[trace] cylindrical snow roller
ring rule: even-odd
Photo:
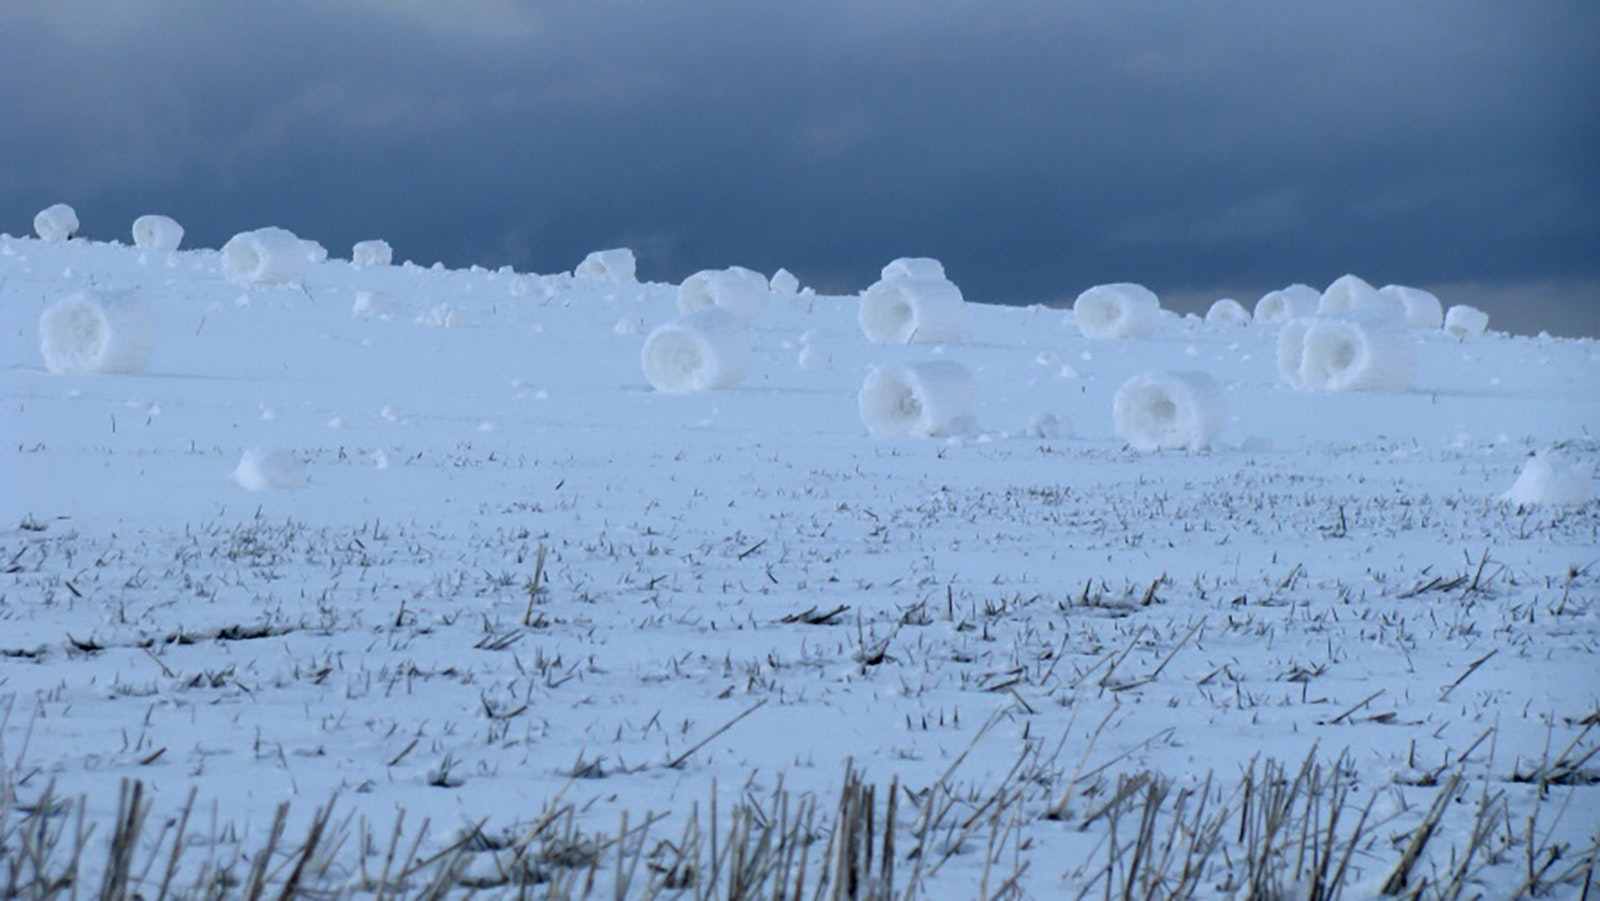
[[[1254,312],[1254,321],[1258,323],[1271,323],[1284,322],[1315,314],[1322,294],[1310,286],[1297,283],[1281,289],[1268,292],[1257,302]]]
[[[1411,338],[1405,333],[1396,317],[1383,316],[1368,318],[1319,318],[1310,320],[1304,336],[1300,367],[1300,387],[1328,391],[1402,392],[1410,387],[1415,365],[1415,349]]]
[[[1440,329],[1443,323],[1443,307],[1437,296],[1425,290],[1401,285],[1388,285],[1378,290],[1379,295],[1397,304],[1403,309],[1407,323],[1411,328],[1428,329]]]
[[[892,261],[881,269],[881,279],[903,278],[944,280],[947,278],[943,265],[939,260],[923,257],[902,257]]]
[[[880,280],[863,292],[858,313],[858,322],[867,338],[876,343],[911,344],[937,344],[962,340],[965,335],[965,301],[958,287],[946,279],[895,276]]]
[[[240,487],[253,492],[272,490],[293,490],[307,487],[308,482],[305,464],[290,451],[279,449],[252,448],[245,451],[231,476]]]
[[[79,221],[74,209],[67,204],[57,203],[37,212],[34,221],[34,229],[39,238],[47,242],[57,242],[69,239],[79,229]]]
[[[392,264],[393,252],[391,246],[384,240],[373,239],[358,242],[353,245],[351,261],[356,265],[365,267],[374,266],[388,266]]]
[[[1116,434],[1136,450],[1144,452],[1166,449],[1204,450],[1210,446],[1221,427],[1223,419],[1222,392],[1211,375],[1197,371],[1147,372],[1133,377],[1118,390],[1113,402],[1113,418]]]
[[[687,314],[705,308],[715,306],[728,310],[746,323],[752,321],[767,305],[771,292],[770,283],[764,275],[743,267],[734,266],[724,270],[704,270],[687,277],[679,288],[677,301],[680,312]]]
[[[131,230],[134,246],[141,249],[163,251],[173,251],[178,249],[184,233],[182,226],[169,216],[155,214],[141,215],[133,221]]]
[[[299,279],[310,261],[306,243],[288,230],[276,227],[267,227],[237,234],[222,247],[224,275],[231,281],[259,284],[285,284]]]
[[[1462,339],[1482,336],[1487,328],[1489,317],[1484,311],[1468,305],[1453,305],[1445,314],[1443,329],[1448,336]]]
[[[1247,325],[1251,320],[1251,314],[1242,304],[1231,298],[1223,298],[1214,302],[1210,307],[1205,317],[1205,321],[1216,324]]]
[[[1160,322],[1161,307],[1157,296],[1142,285],[1127,283],[1116,283],[1091,287],[1078,296],[1073,307],[1075,321],[1084,337],[1091,339],[1143,339],[1153,334]]]
[[[147,306],[136,292],[103,293],[90,291],[65,297],[50,305],[40,318],[40,351],[49,372],[60,374],[107,373],[135,373],[143,369],[151,356],[155,345],[155,326]]]
[[[647,338],[641,352],[641,365],[647,379],[655,389],[664,393],[685,393],[734,387],[741,381],[748,367],[750,355],[748,336],[744,325],[735,315],[719,307],[707,307],[674,322],[657,327]]]
[[[615,248],[591,252],[574,270],[574,277],[591,281],[632,282],[636,277],[636,261],[634,253],[628,248]]]
[[[1397,306],[1397,301],[1382,295],[1369,283],[1354,274],[1347,274],[1333,281],[1319,298],[1317,313],[1323,315],[1332,315],[1389,309]]]
[[[979,403],[979,396],[973,376],[966,367],[953,361],[935,360],[869,370],[858,396],[858,410],[861,419],[872,435],[880,437],[940,437],[960,434],[972,428]]]

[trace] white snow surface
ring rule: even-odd
[[[973,430],[951,438],[873,438],[858,413],[864,374],[929,359],[930,349],[869,343],[855,326],[859,297],[780,295],[749,329],[749,368],[740,386],[712,393],[660,394],[642,376],[640,328],[674,318],[677,286],[638,282],[615,255],[574,276],[304,261],[297,285],[229,282],[215,249],[156,256],[122,245],[0,237],[0,556],[0,792],[22,809],[52,785],[108,833],[123,779],[145,783],[154,823],[168,822],[196,792],[196,840],[216,850],[263,847],[277,803],[292,798],[289,834],[301,834],[320,803],[373,825],[379,851],[346,841],[334,872],[377,871],[400,810],[404,849],[433,855],[480,821],[486,834],[518,834],[557,799],[582,829],[615,834],[621,816],[675,841],[693,810],[783,789],[832,809],[848,758],[883,798],[895,778],[905,791],[895,832],[901,874],[911,871],[920,796],[950,807],[922,897],[979,898],[991,841],[1002,849],[988,888],[1026,862],[1017,886],[1024,898],[1096,896],[1110,829],[1102,810],[1122,777],[1156,773],[1224,804],[1253,760],[1338,762],[1354,785],[1342,830],[1369,804],[1378,839],[1349,857],[1351,886],[1381,885],[1449,775],[1463,780],[1415,871],[1435,879],[1466,851],[1479,798],[1506,805],[1467,896],[1509,897],[1525,882],[1524,826],[1580,855],[1600,829],[1596,649],[1600,644],[1600,504],[1505,503],[1530,451],[1559,446],[1568,466],[1591,468],[1600,451],[1600,342],[1492,333],[1464,343],[1441,331],[1409,332],[1417,364],[1408,389],[1389,393],[1297,392],[1277,375],[1278,326],[1243,329],[1164,314],[1141,342],[1088,341],[1059,311],[967,305],[968,342],[930,352],[970,371],[979,401]],[[161,349],[140,374],[51,374],[40,355],[38,322],[51,301],[92,287],[146,296]],[[1172,368],[1208,373],[1226,402],[1221,436],[1205,454],[1135,454],[1113,432],[1113,395],[1135,374]],[[1003,784],[1013,791],[1001,829],[959,830]],[[450,329],[372,313],[445,304],[463,314]],[[277,479],[276,459],[247,449],[277,448],[299,491],[244,491],[241,475]],[[828,367],[797,366],[795,335],[828,335]],[[1229,897],[1243,874],[1215,857],[1204,884]],[[1576,771],[1542,789],[1528,780],[1562,752]],[[616,873],[604,859],[595,896],[609,898]]]

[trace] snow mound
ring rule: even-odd
[[[1214,302],[1209,308],[1205,317],[1206,322],[1215,324],[1246,325],[1251,321],[1251,314],[1242,304],[1231,298],[1223,298]]]
[[[702,270],[686,278],[679,288],[677,302],[680,312],[687,314],[709,307],[720,307],[732,313],[745,323],[751,322],[767,305],[771,292],[771,286],[767,278],[759,273],[743,267],[734,266],[724,270]]]
[[[364,267],[377,266],[388,266],[392,264],[393,254],[392,248],[386,241],[374,239],[357,242],[353,245],[351,260],[355,265]]]
[[[1589,502],[1593,492],[1593,474],[1591,466],[1570,463],[1557,450],[1546,450],[1533,454],[1525,463],[1512,487],[1500,496],[1501,500],[1522,507],[1543,505],[1554,506],[1580,506]]]
[[[310,260],[305,242],[288,230],[276,227],[267,227],[237,234],[222,247],[224,277],[234,282],[269,285],[285,284],[298,280]]]
[[[647,338],[641,352],[641,364],[645,377],[656,390],[665,393],[684,393],[735,387],[742,379],[748,367],[750,355],[749,340],[744,326],[737,316],[719,307],[706,307],[677,321],[657,327]]]
[[[40,319],[40,351],[48,371],[57,374],[108,373],[135,373],[143,369],[152,354],[155,343],[155,327],[147,306],[136,292],[106,293],[90,291],[65,297],[46,308]]]
[[[1257,302],[1254,313],[1254,320],[1258,323],[1279,323],[1310,316],[1316,312],[1321,296],[1320,292],[1308,285],[1297,283],[1281,289],[1268,292]]]
[[[133,221],[131,230],[134,246],[141,249],[164,251],[173,251],[178,249],[184,233],[182,226],[169,216],[156,214],[141,215]]]
[[[308,480],[304,463],[288,451],[252,448],[245,451],[231,475],[236,484],[249,491],[256,492],[270,490],[291,490],[307,487]]]
[[[980,400],[972,374],[964,365],[948,360],[916,362],[900,366],[874,368],[868,372],[858,396],[858,414],[871,434],[878,437],[937,437],[958,435],[971,429]]]
[[[886,275],[863,292],[858,313],[858,322],[865,336],[874,343],[912,344],[936,344],[963,340],[966,329],[965,301],[958,287],[942,277],[943,269],[936,261],[901,259],[884,268]],[[936,270],[939,276],[930,275]]]
[[[79,227],[79,221],[75,211],[71,206],[63,203],[57,203],[37,212],[34,221],[34,229],[39,238],[47,242],[58,242],[67,240],[75,234]]]
[[[1113,419],[1116,434],[1136,450],[1145,452],[1166,449],[1204,450],[1210,446],[1221,426],[1223,418],[1222,393],[1215,380],[1207,373],[1194,371],[1144,373],[1129,380],[1118,390],[1113,403]]]
[[[1391,316],[1370,316],[1341,318],[1318,318],[1304,321],[1299,359],[1298,379],[1289,383],[1309,390],[1373,392],[1403,392],[1410,387],[1415,365],[1415,347]],[[1295,329],[1286,326],[1279,345],[1280,374],[1294,351],[1283,346],[1285,341],[1292,342]]]
[[[633,251],[627,248],[617,248],[592,252],[574,269],[574,278],[594,281],[631,283],[636,280],[636,261]]]
[[[1143,339],[1153,334],[1159,324],[1161,308],[1157,296],[1142,285],[1127,283],[1115,283],[1090,287],[1076,298],[1073,309],[1076,323],[1084,337],[1095,340],[1108,339]]]
[[[1474,307],[1465,305],[1456,305],[1450,307],[1444,318],[1444,330],[1447,335],[1460,339],[1480,337],[1486,332],[1489,319],[1488,314]]]
[[[326,262],[329,258],[329,252],[325,246],[315,240],[305,239],[301,242],[303,251],[309,263],[318,264]]]
[[[1439,329],[1443,323],[1443,308],[1437,296],[1428,291],[1411,287],[1391,284],[1379,289],[1378,294],[1397,304],[1404,310],[1406,321],[1410,327],[1421,329]]]

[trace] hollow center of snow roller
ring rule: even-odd
[[[1174,401],[1167,395],[1163,393],[1158,393],[1148,399],[1148,404],[1146,408],[1152,424],[1164,428],[1170,428],[1177,418],[1178,414],[1178,408]]]
[[[228,270],[236,277],[245,276],[254,273],[261,268],[261,258],[254,247],[244,243],[233,248],[226,262]]]
[[[680,388],[690,386],[707,364],[699,342],[694,336],[679,332],[662,335],[662,341],[658,354],[663,381]]]
[[[905,340],[914,326],[915,320],[915,312],[910,301],[902,290],[897,287],[890,286],[883,289],[873,300],[872,318],[875,326],[875,331],[880,337]]]

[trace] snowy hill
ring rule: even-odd
[[[322,884],[352,886],[381,872],[393,835],[412,861],[451,860],[458,885],[515,886],[536,856],[547,888],[731,884],[733,863],[710,855],[711,807],[721,809],[722,847],[814,801],[814,820],[785,846],[840,885],[839,802],[859,780],[877,789],[871,877],[930,898],[1072,897],[1180,872],[1132,855],[1141,820],[1183,849],[1211,843],[1188,884],[1195,897],[1245,897],[1240,886],[1328,884],[1367,898],[1395,874],[1413,836],[1428,835],[1407,879],[1504,898],[1530,881],[1571,897],[1600,835],[1599,512],[1589,480],[1600,444],[1600,343],[1398,326],[1385,334],[1410,365],[1398,391],[1307,390],[1285,380],[1283,352],[1350,365],[1343,337],[1283,339],[1297,324],[1206,321],[1153,311],[1148,336],[1090,339],[1069,310],[960,305],[959,276],[906,265],[864,333],[860,298],[749,290],[747,277],[702,278],[683,305],[714,311],[681,321],[679,286],[635,282],[630,259],[593,257],[572,276],[390,265],[369,245],[363,266],[310,251],[276,279],[288,245],[261,244],[252,268],[218,252],[0,237],[0,398],[4,403],[0,634],[0,854],[18,854],[46,791],[103,824],[82,866],[98,874],[123,780],[138,780],[159,824],[195,799],[181,874],[187,886],[268,846],[276,805],[291,799],[284,850],[327,802],[353,839],[318,856]],[[668,368],[744,363],[731,388],[675,393],[653,389],[640,356],[654,340]],[[1193,449],[1134,450],[1129,415],[1166,423],[1192,413],[1210,417]],[[1262,785],[1281,770],[1306,777],[1285,808],[1293,838],[1258,835]],[[140,838],[160,874],[173,837],[149,825]],[[1155,372],[1155,394],[1123,394],[1135,413],[1112,415],[1129,379]],[[111,360],[130,372],[51,373]],[[689,834],[708,844],[690,873]]]

